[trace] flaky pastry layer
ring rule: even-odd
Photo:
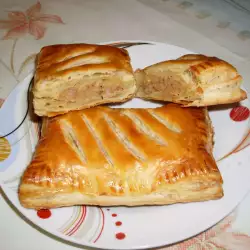
[[[175,60],[171,60],[162,62],[149,66],[142,70],[138,69],[135,74],[138,86],[136,97],[152,100],[168,101],[181,104],[184,106],[206,106],[233,103],[238,102],[247,98],[246,92],[241,89],[242,77],[232,65],[218,58],[201,55],[191,54],[187,54]]]
[[[57,117],[43,119],[42,134],[31,162],[23,174],[19,190],[19,198],[22,205],[28,208],[48,208],[84,204],[106,206],[116,206],[120,205],[129,206],[167,204],[217,199],[223,196],[222,179],[212,154],[213,144],[213,132],[210,120],[206,108],[183,108],[175,104],[170,104],[154,109],[113,109],[106,107],[97,107],[68,113]]]
[[[66,113],[70,111],[83,109],[106,103],[123,102],[133,97],[136,90],[136,84],[128,53],[126,50],[104,45],[80,44],[62,44],[60,45],[54,45],[43,47],[38,55],[34,81],[33,93],[34,97],[34,110],[37,115],[42,116],[47,116],[51,117],[59,114]]]

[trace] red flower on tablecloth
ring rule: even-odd
[[[45,24],[46,22],[51,23],[58,23],[63,24],[62,19],[58,15],[44,14],[41,11],[41,4],[42,3],[38,2],[29,8],[25,12],[17,11],[10,11],[8,14],[9,20],[0,20],[0,29],[8,30],[2,39],[15,39],[24,35],[28,33],[35,37],[36,39],[40,39],[44,36],[46,28]]]
[[[181,243],[174,246],[163,248],[166,250],[210,250],[215,249],[226,250],[233,249],[241,250],[250,249],[250,236],[242,233],[232,232],[232,223],[235,218],[235,214],[229,216],[217,225],[203,233],[199,235]]]

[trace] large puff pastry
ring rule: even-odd
[[[22,205],[27,208],[49,208],[82,204],[89,205],[112,206],[121,205],[128,206],[169,204],[173,203],[201,201],[223,197],[222,178],[212,155],[213,139],[213,132],[207,110],[206,108],[182,108],[176,104],[170,104],[156,109],[114,109],[100,106],[79,111],[75,111],[56,117],[43,119],[42,134],[31,163],[24,172],[19,189],[19,198]]]
[[[38,55],[34,81],[33,96],[34,110],[37,115],[42,116],[47,116],[51,117],[56,115],[65,113],[69,111],[92,107],[100,104],[118,102],[123,102],[128,99],[133,97],[136,89],[136,83],[130,61],[129,53],[123,49],[103,45],[81,44],[62,44],[60,45],[54,45],[43,47]]]
[[[171,60],[158,63],[145,68],[146,69],[136,71],[136,77],[138,86],[137,97],[154,100],[166,101],[183,104],[183,106],[207,106],[221,104],[225,104],[237,102],[247,98],[246,92],[240,89],[242,78],[234,67],[228,63],[215,57],[210,57],[202,55],[191,54],[187,54],[175,60]]]

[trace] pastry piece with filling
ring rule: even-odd
[[[213,132],[207,110],[206,108],[182,108],[176,104],[170,104],[154,109],[114,109],[100,106],[79,111],[73,111],[63,115],[43,120],[42,134],[31,162],[28,166],[23,175],[19,189],[19,198],[22,205],[27,208],[50,208],[83,204],[88,205],[113,206],[123,205],[128,206],[169,204],[184,202],[195,202],[221,198],[223,195],[222,178],[212,154],[213,146]]]
[[[37,63],[34,81],[33,93],[34,99],[33,101],[35,113],[40,116],[53,116],[65,113],[69,111],[82,109],[92,107],[101,104],[108,103],[123,102],[133,97],[136,89],[136,84],[128,53],[126,50],[104,45],[80,44],[62,44],[47,46],[42,48],[37,58]]]
[[[147,67],[142,70],[138,69],[135,73],[138,86],[137,97],[145,99],[155,100],[172,102],[182,104],[185,106],[208,106],[212,105],[233,103],[238,102],[247,98],[246,92],[241,89],[242,78],[234,67],[228,63],[215,57],[208,57],[203,55],[187,54],[175,60],[164,61]]]

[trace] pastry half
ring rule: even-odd
[[[128,52],[123,49],[103,45],[81,44],[63,44],[59,45],[54,45],[43,47],[38,55],[34,81],[33,93],[34,99],[34,110],[37,115],[49,117],[65,113],[69,111],[87,108],[106,103],[123,102],[133,97],[136,89],[136,84]]]
[[[146,69],[136,71],[136,77],[138,88],[136,96],[140,98],[153,100],[166,101],[183,104],[185,106],[208,106],[212,105],[233,103],[238,102],[247,98],[246,92],[241,89],[242,78],[237,71],[235,67],[224,61],[215,57],[210,57],[202,55],[191,54],[187,54],[175,60],[171,60],[158,63],[145,68]]]
[[[222,178],[212,154],[213,142],[213,132],[207,110],[203,108],[183,108],[175,104],[170,104],[154,109],[113,109],[106,107],[98,107],[72,112],[52,118],[43,119],[42,134],[31,162],[23,174],[19,189],[19,198],[22,205],[27,208],[51,208],[83,204],[88,205],[111,206],[125,206],[154,205],[202,201],[221,198],[223,195]]]

